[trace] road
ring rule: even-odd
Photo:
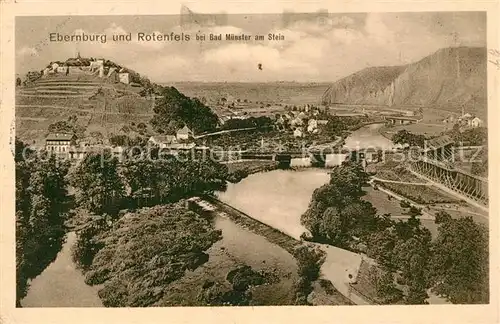
[[[258,128],[256,127],[252,127],[248,128],[243,128],[226,130],[218,131],[210,133],[193,136],[196,139],[212,136],[217,135],[235,132],[249,130],[254,130]]]
[[[375,176],[372,176],[371,180],[377,181],[389,183],[403,184],[410,185],[415,185],[428,186],[432,186],[432,184],[427,182],[408,182],[396,180],[392,180],[379,178]]]

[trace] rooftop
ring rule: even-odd
[[[433,150],[441,148],[454,143],[454,141],[448,135],[444,135],[429,140],[426,142],[427,150]]]
[[[177,133],[183,133],[188,134],[186,133],[191,133],[191,131],[187,126],[186,124],[185,126],[177,131]]]
[[[51,133],[47,135],[46,140],[49,141],[70,141],[72,140],[74,136],[73,134],[63,133]]]
[[[176,141],[176,139],[175,135],[154,135],[156,136],[151,136],[150,140],[153,140],[158,143],[172,143]]]

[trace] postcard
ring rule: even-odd
[[[248,8],[239,3],[146,5],[113,4],[83,5],[28,3],[3,3],[2,52],[2,253],[2,322],[13,323],[84,321],[180,322],[344,322],[493,323],[498,321],[497,279],[498,207],[495,198],[497,150],[495,129],[498,116],[495,86],[499,76],[498,2],[454,6],[435,3],[382,4],[378,6],[284,4]]]

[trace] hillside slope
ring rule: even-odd
[[[153,100],[138,95],[143,87],[133,87],[129,85],[111,81],[83,71],[73,71],[68,76],[62,73],[44,76],[22,87],[16,88],[16,135],[22,140],[28,143],[38,142],[44,138],[48,131],[48,126],[58,121],[65,120],[72,116],[77,116],[78,124],[86,129],[87,133],[94,132],[99,132],[106,137],[113,133],[118,133],[124,126],[133,123],[147,122],[153,114]]]
[[[337,81],[326,90],[322,98],[323,104],[336,104],[334,103],[399,106],[441,107],[459,112],[463,106],[469,111],[485,116],[487,104],[486,48],[460,47],[442,49],[414,63],[402,66],[384,67],[373,67],[362,70]]]

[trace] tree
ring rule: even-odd
[[[180,128],[185,124],[196,133],[201,133],[215,130],[218,124],[218,116],[212,112],[211,109],[204,104],[197,98],[190,98],[182,94],[175,87],[163,87],[161,90],[161,98],[155,102],[154,113],[151,123],[155,130],[169,131],[175,131]]]
[[[367,255],[372,258],[376,259],[379,263],[386,267],[390,269],[394,269],[395,267],[393,260],[394,250],[398,242],[398,238],[394,228],[387,228],[383,230],[375,232],[370,235],[368,239],[367,250]]]
[[[368,179],[367,175],[359,164],[349,162],[333,168],[331,172],[331,178],[330,183],[322,186],[314,191],[311,204],[307,211],[301,217],[301,223],[311,232],[313,239],[327,242],[338,245],[345,246],[353,235],[362,235],[374,228],[376,223],[375,216],[375,210],[371,204],[360,200],[364,193],[362,189]]]
[[[16,279],[17,293],[16,297],[17,303],[26,293],[28,280],[32,279],[41,273],[55,258],[62,246],[65,232],[64,223],[66,216],[66,212],[69,201],[67,194],[65,177],[68,171],[69,164],[62,161],[57,161],[54,155],[46,156],[42,159],[37,159],[33,156],[22,142],[16,140],[16,152],[15,156],[16,166]]]
[[[104,284],[104,288],[99,293],[104,305],[113,307],[120,306],[140,307],[151,306],[162,298],[170,283],[182,277],[187,270],[193,271],[209,260],[205,252],[216,242],[222,238],[221,230],[215,230],[212,223],[199,215],[187,210],[183,203],[140,209],[121,218],[106,233],[106,239],[103,246],[95,255],[91,266],[86,274],[86,282],[93,284]]]
[[[451,215],[444,211],[440,211],[436,213],[435,219],[435,223],[438,224],[439,224],[451,221],[452,218]]]
[[[424,135],[418,134],[414,134],[405,130],[400,130],[395,134],[393,135],[392,140],[394,143],[403,145],[406,144],[410,146],[413,146],[424,147],[425,141],[426,139]]]
[[[394,278],[392,273],[386,269],[382,269],[375,266],[370,266],[368,273],[368,279],[372,282],[375,287],[375,291],[379,300],[380,304],[393,304],[399,302],[403,298],[403,294],[401,290],[397,289],[394,283]]]
[[[86,209],[90,212],[100,215],[104,213],[114,214],[120,209],[120,205],[125,194],[122,181],[118,174],[118,160],[112,156],[108,149],[98,153],[92,153],[87,155],[71,176],[70,183],[77,189],[76,198],[76,202],[79,207]]]
[[[451,302],[465,304],[488,303],[489,297],[489,281],[488,232],[484,227],[474,222],[471,217],[465,217],[457,219],[443,219],[438,228],[438,235],[432,246],[433,252],[432,258],[430,264],[430,275],[431,281],[434,285],[433,290],[439,294],[446,296]]]
[[[424,304],[428,304],[429,303],[425,300],[429,298],[429,297],[426,290],[426,287],[420,283],[416,283],[409,286],[409,289],[407,294],[404,298],[404,303],[410,305]]]
[[[294,250],[293,254],[297,261],[299,278],[295,284],[296,296],[296,305],[308,305],[307,298],[312,291],[312,282],[319,278],[321,267],[325,260],[325,253],[318,248],[307,245],[301,245]]]

